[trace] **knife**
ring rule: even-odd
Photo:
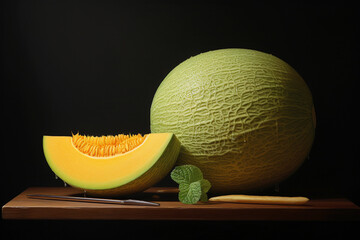
[[[69,201],[84,202],[95,203],[116,204],[130,205],[147,206],[160,206],[160,204],[158,203],[151,202],[139,200],[130,199],[124,200],[111,199],[97,198],[82,197],[66,196],[51,195],[37,194],[28,194],[27,197],[30,198],[39,199],[52,200]]]

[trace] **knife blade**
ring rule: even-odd
[[[36,194],[28,194],[27,196],[28,198],[41,199],[49,200],[70,201],[82,202],[95,203],[116,204],[128,205],[149,206],[161,206],[159,205],[161,204],[152,202],[139,200],[130,199],[122,200],[115,199],[95,198],[85,197],[65,196],[54,195]]]

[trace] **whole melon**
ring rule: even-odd
[[[159,86],[153,99],[150,116],[151,124],[151,132],[157,133],[164,132],[170,132],[175,133],[182,145],[177,165],[192,164],[198,167],[203,171],[204,177],[212,183],[212,192],[223,193],[233,193],[262,189],[280,182],[289,176],[297,170],[309,153],[314,139],[315,127],[315,114],[311,92],[302,78],[291,66],[275,56],[254,50],[242,49],[221,49],[200,54],[184,61],[170,72]]]

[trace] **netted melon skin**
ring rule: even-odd
[[[177,164],[192,164],[197,166],[204,172],[204,177],[211,182],[213,192],[229,193],[249,191],[267,187],[280,182],[296,171],[309,153],[314,139],[315,129],[315,119],[313,103],[311,93],[301,76],[289,65],[275,56],[257,51],[244,49],[224,49],[204,53],[191,58],[185,61],[172,70],[159,86],[152,103],[150,116],[151,122],[151,132],[170,132],[175,133],[182,145]]]

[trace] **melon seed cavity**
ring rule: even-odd
[[[114,136],[111,135],[98,137],[94,136],[87,136],[78,134],[72,135],[72,143],[80,152],[89,156],[96,157],[109,157],[125,153],[130,151],[141,145],[144,141],[147,135],[142,136],[141,134],[133,135],[131,134],[127,135],[123,134],[119,134]]]

